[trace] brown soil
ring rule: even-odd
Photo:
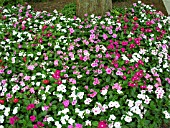
[[[39,10],[40,11],[44,10],[50,12],[51,12],[55,9],[59,11],[67,4],[73,2],[77,1],[75,0],[48,0],[48,2],[29,2],[29,4],[33,6],[34,9],[35,7],[35,10]],[[162,11],[165,15],[168,15],[166,11],[165,7],[162,1],[163,0],[140,0],[146,4],[150,4],[149,5],[153,4],[157,9],[158,10]],[[127,0],[124,2],[113,2],[113,6],[120,7],[128,7],[132,6],[132,3],[139,1],[137,0]]]

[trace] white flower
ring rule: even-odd
[[[66,120],[70,119],[69,118],[68,114],[67,116],[66,114],[63,118]]]
[[[48,117],[47,120],[48,123],[52,121],[53,121],[55,120],[51,117]]]
[[[41,52],[37,52],[37,55],[40,56],[41,54]]]
[[[35,80],[36,78],[37,77],[33,76],[32,75],[31,80]]]
[[[58,122],[60,121],[55,121],[55,126],[57,126],[57,128],[62,128],[62,125]]]
[[[123,61],[124,60],[128,60],[129,62],[129,60],[123,53],[122,56]]]
[[[114,102],[112,101],[110,101],[108,105],[109,107],[110,108],[114,107]]]
[[[65,78],[63,81],[62,79],[62,83],[66,83],[66,82]]]
[[[36,86],[40,86],[40,82],[36,82]]]
[[[71,90],[77,90],[77,89],[74,85],[73,87],[72,85]]]
[[[62,116],[60,120],[62,124],[66,124],[66,122],[64,118]]]
[[[115,122],[114,125],[115,128],[121,128],[121,123],[119,122]]]
[[[141,94],[139,94],[138,93],[137,98],[145,100],[143,99],[145,99],[145,95]]]
[[[13,114],[16,114],[18,111],[18,107],[15,107],[13,110]]]
[[[117,118],[113,115],[114,114],[110,115],[109,120],[115,120]]]
[[[75,123],[75,119],[74,121],[71,117],[68,121],[69,124],[72,125]]]
[[[3,123],[4,121],[4,115],[1,115],[0,118],[0,123]]]
[[[10,107],[6,107],[4,113],[5,116],[8,116],[10,111]]]
[[[84,115],[84,111],[79,111],[78,116],[82,118],[83,119],[84,118],[83,113]]]
[[[64,95],[60,94],[55,95],[58,97],[60,102],[62,101],[63,96]]]
[[[90,110],[86,109],[85,112],[86,114],[90,114]]]
[[[124,119],[125,121],[129,123],[130,121],[131,123],[132,119],[131,117],[126,115]]]
[[[115,101],[116,102],[113,102],[115,108],[119,108],[120,106],[119,102]]]
[[[134,105],[134,101],[130,100],[126,100],[128,101],[128,106],[131,107]]]
[[[2,110],[6,107],[5,106],[0,104],[0,110]]]
[[[44,93],[42,96],[42,100],[46,100],[46,97]]]
[[[87,120],[85,122],[85,126],[91,126],[91,121]]]
[[[93,115],[97,115],[101,113],[101,109],[98,107],[96,107],[92,109],[92,112],[95,114]]]
[[[2,125],[0,125],[0,128],[4,128],[4,126]]]
[[[120,90],[117,90],[118,95],[119,94],[122,94],[124,92]]]
[[[84,103],[89,105],[91,103],[92,99],[91,98],[87,98],[84,102]]]
[[[68,108],[64,108],[62,111],[63,114],[67,114],[69,111],[69,109]]]
[[[79,99],[83,99],[84,93],[85,92],[79,92],[78,91],[77,96]]]
[[[102,95],[106,95],[108,91],[107,89],[103,89],[101,92]]]

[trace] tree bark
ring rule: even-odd
[[[89,15],[94,14],[98,16],[103,16],[106,12],[111,10],[112,8],[112,0],[76,0],[76,15],[79,17],[83,18],[84,16],[84,14],[88,14]]]

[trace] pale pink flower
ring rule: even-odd
[[[33,86],[31,89],[30,87],[30,92],[33,93],[35,93]]]
[[[58,60],[55,60],[54,62],[54,66],[58,66]]]
[[[34,68],[34,65],[30,65],[26,68],[29,70],[34,70],[35,66]]]

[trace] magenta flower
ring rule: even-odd
[[[44,127],[44,124],[42,122],[38,121],[37,124],[38,126],[43,127]]]
[[[62,102],[65,108],[67,108],[69,105],[70,100],[69,102],[69,100],[65,100]]]
[[[108,128],[108,125],[106,121],[101,121],[98,123],[98,127],[96,128]]]
[[[34,123],[33,128],[38,128],[38,126],[39,125],[35,124]]]
[[[41,43],[43,42],[43,39],[41,37],[38,42]]]
[[[10,124],[13,125],[14,125],[15,121],[16,120],[12,117],[8,120],[10,120]]]
[[[26,109],[29,110],[30,110],[36,107],[35,106],[34,104],[29,104]]]
[[[32,115],[31,117],[30,115],[30,119],[33,123],[36,119],[36,116]]]
[[[83,128],[82,124],[76,124],[76,128]]]
[[[16,116],[9,118],[10,124],[13,125],[16,123],[14,122],[20,119]]]
[[[61,71],[60,70],[56,70],[54,74],[52,74],[52,77],[57,80],[60,78],[60,73]]]
[[[124,41],[122,42],[122,46],[127,46],[128,44],[128,42]]]
[[[68,128],[74,128],[73,125],[69,125]]]

